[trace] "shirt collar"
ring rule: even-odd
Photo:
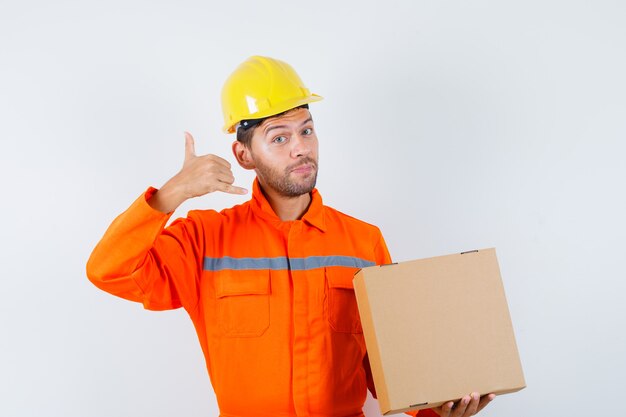
[[[318,229],[324,233],[326,230],[322,198],[316,187],[311,192],[311,201],[309,207],[300,220]],[[276,215],[261,189],[258,178],[255,178],[253,183],[251,204],[255,212],[262,217],[274,223],[283,223],[283,221]]]

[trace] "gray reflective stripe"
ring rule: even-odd
[[[375,265],[374,262],[369,261],[354,257],[344,256],[310,256],[312,257],[300,258],[291,258],[291,270],[307,270],[325,267],[336,266],[361,268]]]
[[[275,258],[238,258],[228,257],[214,258],[204,257],[204,270],[210,271],[233,270],[287,270],[287,269],[300,271],[332,266],[353,267],[361,268],[375,265],[374,262],[354,257],[344,256],[310,256],[312,257],[300,258],[274,257]]]
[[[265,270],[269,269],[274,270],[281,270],[288,269],[288,260],[286,257],[266,258],[236,258],[230,257],[214,258],[204,257],[204,270],[212,271],[229,270]]]

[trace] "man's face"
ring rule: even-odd
[[[256,127],[250,146],[250,153],[255,165],[255,170],[262,186],[269,187],[282,196],[289,197],[296,197],[311,192],[316,183],[318,164],[318,142],[310,112],[303,108],[298,108],[280,116],[268,119]]]

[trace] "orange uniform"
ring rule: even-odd
[[[156,190],[152,187],[113,222],[93,252],[87,265],[88,278],[98,287],[117,296],[142,303],[146,309],[161,310],[184,307],[194,323],[205,358],[222,417],[332,416],[349,417],[361,416],[368,385],[373,392],[363,336],[352,285],[353,274],[361,267],[389,263],[390,259],[383,237],[377,228],[323,205],[320,194],[313,189],[310,207],[301,220],[281,221],[274,213],[255,180],[251,201],[219,212],[212,210],[195,210],[164,228],[169,216],[153,209],[145,202]]]

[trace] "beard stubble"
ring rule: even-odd
[[[316,181],[318,169],[318,163],[313,159],[309,157],[304,157],[296,163],[288,166],[282,172],[263,163],[256,161],[257,176],[268,186],[275,190],[279,195],[292,198],[300,196],[311,192],[316,185]],[[312,172],[300,181],[296,181],[291,178],[291,171],[304,164],[309,164],[313,166]]]

